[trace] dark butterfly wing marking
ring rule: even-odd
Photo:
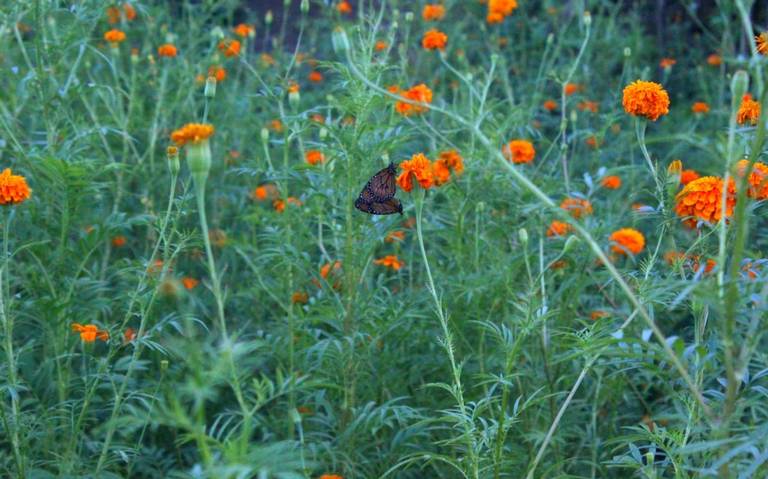
[[[379,215],[387,215],[397,213],[402,214],[402,206],[399,200],[394,197],[396,190],[396,169],[393,162],[389,166],[376,173],[366,184],[354,204],[357,209],[370,214]]]
[[[381,202],[369,202],[363,201],[359,197],[355,202],[355,206],[357,209],[366,213],[377,215],[386,215],[398,213],[402,215],[403,211],[402,205],[397,198],[390,198]]]

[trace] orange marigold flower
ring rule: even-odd
[[[134,7],[129,3],[123,3],[123,8],[125,15],[126,20],[131,21],[135,19],[137,15],[137,13]]]
[[[242,38],[251,37],[255,34],[255,28],[251,25],[243,23],[240,23],[233,29],[234,33]]]
[[[589,146],[594,149],[597,149],[600,145],[601,143],[596,136],[592,135],[585,139],[585,143]]]
[[[223,53],[225,57],[234,57],[240,54],[241,45],[240,41],[232,39],[221,40],[217,48]]]
[[[446,34],[436,29],[432,29],[424,33],[422,40],[422,45],[424,49],[431,50],[439,49],[444,51],[448,38]]]
[[[675,212],[685,219],[685,223],[690,227],[695,227],[699,219],[714,224],[722,219],[722,199],[724,182],[720,177],[707,176],[691,181],[677,194]],[[735,183],[730,179],[726,199],[726,218],[731,216],[736,202],[735,193]]]
[[[566,95],[566,96],[570,96],[582,90],[582,86],[579,84],[572,83],[568,83],[564,85],[564,91]]]
[[[320,476],[319,479],[344,479],[342,476],[334,474],[324,474]]]
[[[511,15],[514,10],[518,7],[516,0],[488,0],[488,9],[487,20],[488,24],[501,23],[505,17]]]
[[[128,327],[124,332],[124,343],[129,343],[133,341],[136,337],[136,331],[132,328]]]
[[[693,181],[700,178],[700,176],[695,170],[691,169],[685,169],[680,174],[680,183],[684,186]]]
[[[120,248],[124,246],[127,242],[126,237],[121,235],[120,235],[113,237],[111,241],[112,246],[116,248]]]
[[[400,270],[405,264],[405,263],[398,259],[396,255],[388,255],[375,261],[374,259],[374,264],[381,265],[392,269],[396,271]]]
[[[542,107],[546,110],[551,112],[557,109],[558,108],[558,104],[555,100],[551,99],[548,99],[544,101]]]
[[[412,156],[410,160],[406,160],[400,163],[399,167],[402,171],[397,179],[398,186],[405,191],[410,192],[413,188],[413,178],[415,177],[420,186],[425,189],[431,188],[434,183],[434,177],[432,165],[429,159],[421,153],[417,153]]]
[[[226,79],[226,71],[222,66],[213,66],[209,67],[208,72],[208,77],[215,77],[216,81],[220,83]]]
[[[589,111],[593,113],[597,113],[599,108],[599,103],[594,101],[589,101],[585,100],[578,103],[577,108],[582,111]]]
[[[109,24],[117,24],[120,20],[121,14],[119,8],[111,6],[106,9],[107,20]]]
[[[92,324],[82,325],[78,323],[73,323],[71,326],[73,332],[79,333],[81,340],[88,343],[93,342],[97,339],[104,341],[106,341],[110,338],[108,332],[104,330],[100,330],[97,326]]]
[[[426,21],[433,21],[442,20],[445,14],[445,7],[441,4],[426,4],[422,11],[422,18]]]
[[[593,321],[610,316],[610,313],[600,310],[595,310],[590,313],[590,319]]]
[[[280,199],[275,199],[273,202],[273,209],[277,212],[279,213],[283,213],[285,209],[286,204],[284,200]]]
[[[325,162],[325,156],[321,151],[317,150],[308,150],[305,154],[305,160],[309,165],[314,165]]]
[[[580,198],[565,198],[559,207],[569,212],[574,218],[578,219],[583,216],[587,216],[593,214],[593,209],[591,204],[588,200]]]
[[[276,62],[273,56],[267,53],[262,53],[260,56],[260,60],[263,66],[267,67],[272,66],[276,64]]]
[[[434,185],[439,186],[449,181],[450,177],[450,169],[449,169],[446,161],[442,159],[439,159],[432,163],[432,169],[434,180]]]
[[[603,178],[601,183],[604,188],[611,189],[617,189],[621,187],[622,181],[620,177],[615,175],[610,175],[612,176],[607,176]]]
[[[288,87],[288,93],[298,93],[300,90],[300,86],[299,84],[295,82],[291,82]]]
[[[286,200],[288,204],[290,204],[299,207],[303,205],[302,201],[295,197],[289,196]]]
[[[447,165],[452,171],[452,172],[458,176],[462,174],[464,170],[463,158],[460,155],[456,150],[448,150],[440,153],[439,158],[445,161]]]
[[[190,290],[194,289],[199,283],[199,280],[196,279],[191,277],[183,277],[182,279],[182,283],[185,289]]]
[[[178,52],[176,47],[171,44],[164,44],[157,48],[159,57],[167,57],[169,58],[176,57]]]
[[[396,230],[398,231],[393,231],[387,234],[385,238],[385,242],[390,243],[392,243],[398,241],[403,241],[405,238],[405,232],[400,230]]]
[[[327,279],[332,269],[335,273],[341,269],[341,262],[337,260],[333,264],[329,263],[323,265],[320,270],[320,275],[323,279]]]
[[[761,106],[758,101],[753,100],[751,94],[747,93],[742,98],[742,102],[737,113],[737,123],[742,125],[748,122],[753,125],[756,125],[759,119]]]
[[[768,56],[768,32],[763,32],[759,35],[755,37],[756,43],[757,52],[764,56]]]
[[[308,293],[300,291],[297,291],[291,294],[291,302],[294,304],[307,304],[309,299]]]
[[[115,48],[118,44],[126,39],[126,34],[122,31],[118,29],[113,29],[104,33],[104,39],[108,42]]]
[[[0,175],[0,205],[9,205],[22,203],[27,200],[30,196],[31,191],[28,186],[25,178],[20,175],[13,175],[10,168],[6,168]]]
[[[256,187],[251,195],[253,199],[259,201],[263,201],[269,199],[274,199],[277,197],[278,193],[276,186],[272,184],[266,184]]]
[[[174,131],[171,135],[171,140],[179,146],[183,146],[188,143],[198,144],[210,138],[214,133],[214,129],[213,125],[207,124],[202,124],[190,123],[185,125],[181,128]]]
[[[564,236],[572,231],[573,227],[569,224],[563,221],[553,220],[548,228],[546,233],[547,237],[560,236]]]
[[[645,245],[645,238],[640,232],[632,228],[623,228],[613,232],[608,239],[613,243],[612,251],[618,254],[627,254],[628,252],[634,255],[639,254],[643,249]]]
[[[338,3],[337,7],[336,7],[338,12],[343,15],[348,15],[352,13],[352,8],[351,4],[347,1],[346,0],[342,0],[342,1]]]
[[[515,140],[511,140],[503,149],[503,153],[506,158],[516,164],[527,163],[533,162],[536,152],[532,143],[526,140],[517,139]]]
[[[720,55],[713,53],[714,54],[710,54],[707,58],[707,63],[711,66],[715,67],[719,67],[722,63],[722,59]]]
[[[670,101],[667,93],[660,83],[638,80],[625,87],[623,94],[623,105],[626,112],[630,115],[644,117],[655,122],[660,116],[668,114]]]
[[[662,69],[670,68],[674,65],[676,64],[676,60],[672,58],[662,58],[659,64]]]
[[[759,200],[763,200],[768,199],[768,165],[761,162],[755,162],[751,173],[748,180],[749,185],[748,194],[749,197]],[[740,178],[745,174],[749,165],[749,160],[740,160],[736,165],[736,170]]]
[[[321,72],[314,70],[309,73],[308,77],[309,81],[313,82],[314,83],[318,83],[323,81],[323,76]]]
[[[374,46],[374,49],[379,52],[387,49],[388,45],[388,43],[382,40],[377,40]]]
[[[432,102],[432,91],[423,83],[414,86],[405,91],[396,90],[395,93],[408,100],[428,104]],[[404,116],[409,116],[426,112],[429,108],[429,106],[413,104],[399,101],[395,103],[395,108],[398,113]]]
[[[710,109],[709,105],[705,102],[696,102],[691,106],[691,111],[695,114],[704,114],[709,113]]]
[[[280,119],[275,119],[270,121],[269,128],[278,133],[283,131],[283,125]]]

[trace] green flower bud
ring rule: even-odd
[[[340,55],[344,54],[348,51],[350,47],[349,40],[346,33],[342,27],[336,27],[332,33],[332,45],[334,50],[336,54]]]
[[[743,70],[738,70],[733,75],[731,83],[732,103],[734,106],[733,110],[737,111],[741,102],[742,98],[749,88],[749,76],[747,72]]]
[[[524,228],[520,228],[518,232],[519,239],[520,241],[523,245],[527,245],[529,240],[529,236],[527,230]]]
[[[206,80],[204,92],[204,96],[207,98],[211,98],[215,97],[216,91],[217,82],[215,76],[208,76]]]
[[[180,170],[180,164],[178,148],[175,146],[169,146],[166,151],[167,155],[168,163],[170,171],[174,175],[178,174]]]
[[[310,5],[309,0],[302,0],[301,2],[300,9],[303,14],[307,14],[308,13],[310,9]]]

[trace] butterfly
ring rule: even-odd
[[[396,184],[395,180],[396,170],[394,163],[390,163],[389,166],[376,173],[366,184],[354,204],[357,209],[366,213],[377,215],[387,215],[397,213],[403,214],[403,210],[402,205],[398,199],[394,197],[396,190]]]

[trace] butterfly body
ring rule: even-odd
[[[392,162],[389,166],[376,173],[366,184],[354,204],[357,209],[368,214],[379,215],[386,215],[398,213],[402,215],[403,212],[402,205],[398,199],[394,197],[396,190],[396,180],[395,182],[396,168]]]

